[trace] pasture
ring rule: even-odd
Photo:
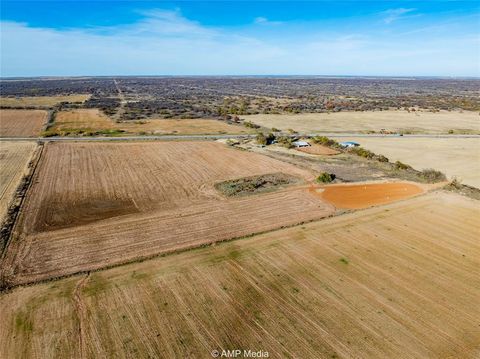
[[[150,134],[155,135],[178,134],[190,135],[195,134],[236,134],[251,133],[252,131],[242,126],[229,124],[225,122],[211,119],[156,119],[137,121],[133,121],[115,122],[97,109],[83,109],[79,110],[62,111],[57,114],[55,122],[49,132],[56,133],[59,135],[78,135],[106,131],[122,131],[126,135]]]
[[[435,192],[404,201],[239,240],[97,272],[15,289],[0,295],[0,357],[103,357],[210,358],[212,349],[247,349],[268,351],[269,357],[330,358],[355,357],[382,358],[404,357],[431,358],[478,358],[480,307],[474,304],[480,295],[480,245],[478,239],[480,210],[476,201],[451,193]]]
[[[47,143],[45,148],[15,230],[15,235],[8,248],[2,267],[3,278],[10,284],[20,284],[105,267],[208,243],[240,237],[327,216],[334,212],[334,207],[311,194],[307,188],[294,186],[274,192],[238,198],[225,198],[214,187],[216,182],[271,173],[283,173],[297,177],[302,181],[313,181],[313,173],[259,154],[233,149],[221,144],[209,142],[89,143]]]
[[[480,116],[478,112],[466,111],[443,111],[435,112],[421,111],[409,112],[401,110],[389,110],[387,111],[368,111],[324,113],[278,114],[265,114],[241,116],[246,120],[268,128],[277,128],[283,130],[293,129],[303,133],[315,133],[319,132],[330,133],[358,133],[379,132],[383,129],[394,132],[445,134],[451,131],[455,133],[480,134]]]
[[[480,138],[413,138],[405,137],[391,138],[387,137],[375,138],[357,138],[353,137],[348,140],[358,141],[363,147],[376,153],[382,154],[389,158],[391,162],[400,161],[410,165],[416,169],[421,170],[427,168],[433,168],[444,172],[451,179],[456,176],[462,183],[480,188]]]
[[[42,110],[10,110],[0,109],[0,137],[36,137],[40,135],[41,131],[47,120],[47,112]]]
[[[7,107],[51,107],[58,104],[62,102],[76,102],[80,103],[85,101],[92,95],[80,94],[71,94],[73,95],[49,96],[35,96],[13,97],[0,97],[0,106]]]

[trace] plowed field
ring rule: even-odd
[[[293,175],[308,180],[314,179],[311,173],[293,166],[258,154],[232,149],[218,143],[191,142],[137,143],[51,143],[47,144],[17,226],[15,240],[11,241],[3,266],[3,273],[12,284],[19,284],[104,267],[187,247],[243,236],[322,217],[333,213],[333,207],[323,202],[303,188],[289,188],[276,192],[242,198],[227,199],[214,190],[214,183],[226,180],[277,172]]]
[[[480,296],[480,244],[478,240],[480,231],[478,202],[456,195],[437,192],[400,202],[236,241],[94,273],[16,289],[0,296],[0,358],[27,357],[103,357],[210,358],[212,349],[246,349],[268,351],[270,358],[473,358],[480,356],[480,306],[474,304]]]
[[[0,144],[0,222],[1,224],[7,211],[9,205],[20,182],[27,169],[28,164],[36,145],[34,142],[7,142],[1,141]]]
[[[47,119],[47,112],[42,110],[0,110],[0,137],[38,137]]]

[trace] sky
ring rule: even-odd
[[[2,0],[0,4],[0,77],[58,76],[182,75],[322,75],[373,76],[435,76],[480,77],[480,1],[354,1],[177,1],[22,1]]]

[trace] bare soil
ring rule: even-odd
[[[390,203],[424,193],[424,191],[420,186],[410,183],[404,183],[399,182],[395,183],[348,184],[330,185],[318,188],[312,186],[310,189],[312,193],[318,194],[323,199],[334,205],[335,207],[345,209],[360,209],[382,204]]]

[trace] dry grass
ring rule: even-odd
[[[2,272],[12,284],[24,283],[103,267],[174,250],[247,235],[326,216],[333,212],[333,207],[323,202],[303,188],[292,187],[281,191],[242,198],[226,199],[213,188],[216,182],[243,177],[279,172],[297,176],[306,180],[313,180],[312,173],[261,155],[233,149],[217,143],[195,142],[129,143],[47,143],[35,176],[2,267]]]
[[[5,215],[17,188],[23,176],[26,172],[28,164],[36,146],[35,142],[10,142],[0,141],[0,223],[2,223]]]
[[[91,95],[79,94],[74,95],[58,96],[45,96],[23,97],[7,98],[9,97],[0,97],[0,106],[9,107],[28,107],[32,106],[45,107],[50,107],[62,102],[83,102],[87,100]]]
[[[124,122],[116,123],[96,109],[81,109],[83,110],[62,111],[57,114],[55,123],[51,130],[61,133],[67,131],[75,133],[75,130],[82,130],[88,132],[107,130],[121,130],[127,134],[154,134],[158,135],[167,134],[183,134],[187,135],[196,134],[218,134],[225,133],[234,134],[251,133],[252,131],[242,126],[231,125],[221,121],[205,119],[185,119],[181,120],[161,119],[155,119],[146,121]]]
[[[476,303],[480,294],[480,245],[477,237],[480,230],[478,202],[453,194],[434,193],[383,207],[379,207],[246,239],[95,273],[17,289],[0,297],[0,357],[102,357],[209,358],[211,349],[248,349],[269,351],[270,357],[322,358],[353,357],[378,358],[469,358],[478,357],[480,308]]]
[[[310,113],[290,115],[275,115],[271,114],[261,115],[241,116],[246,120],[251,121],[259,125],[269,128],[275,127],[284,130],[291,128],[297,131],[309,133],[321,132],[362,133],[370,131],[378,132],[382,129],[395,132],[430,133],[448,133],[451,129],[458,133],[480,133],[480,117],[477,112],[465,111],[461,112],[455,111],[450,112],[442,111],[437,113],[427,112],[390,111],[343,112],[333,113]]]
[[[0,137],[38,137],[47,119],[47,112],[42,110],[0,110]]]
[[[356,138],[352,137],[351,140],[359,142],[362,146],[376,153],[382,154],[389,158],[391,162],[400,161],[420,170],[427,168],[433,168],[441,171],[447,175],[450,179],[457,177],[462,180],[462,183],[480,188],[480,138],[366,138]]]

